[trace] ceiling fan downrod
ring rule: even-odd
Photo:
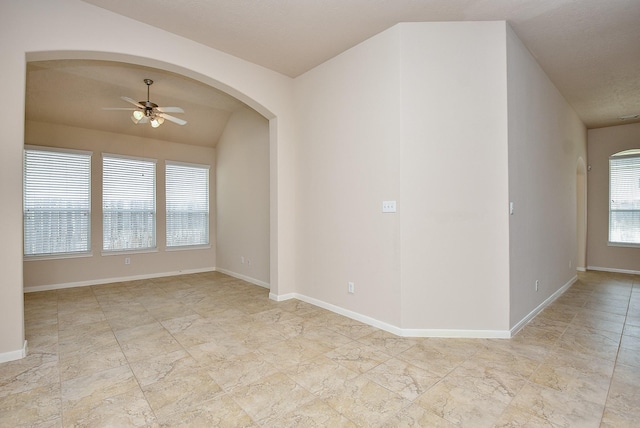
[[[150,87],[153,83],[153,79],[146,78],[142,81],[147,85],[147,100],[143,102],[144,101],[140,101],[140,104],[143,104],[145,107],[145,116],[150,117],[152,116],[152,109],[158,107],[158,105],[157,104],[150,102]]]

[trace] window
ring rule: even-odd
[[[155,203],[155,160],[151,160],[103,154],[103,251],[112,251],[143,250],[156,247],[155,224],[156,220]]]
[[[609,158],[610,174],[609,240],[609,244],[620,245],[640,245],[640,148],[616,153]]]
[[[24,232],[24,256],[57,255],[71,253],[90,253],[90,202],[91,152],[37,148],[29,145],[24,151],[23,204]]]
[[[197,245],[209,245],[209,167],[204,165],[183,164],[175,162],[166,162],[166,247],[192,246]]]

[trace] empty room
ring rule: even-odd
[[[0,107],[1,219],[3,275],[0,284],[0,426],[368,426],[505,426],[632,427],[640,418],[640,84],[639,78],[640,3],[634,0],[527,0],[523,1],[429,0],[217,1],[25,0],[0,3],[0,51],[2,103]]]

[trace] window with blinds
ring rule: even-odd
[[[33,146],[27,146],[24,152],[23,201],[24,233],[24,256],[33,256],[90,253],[90,214],[91,152],[37,148]]]
[[[609,238],[610,245],[640,245],[640,148],[616,153],[609,158],[610,174]]]
[[[209,245],[209,166],[178,163],[179,162],[166,162],[166,247],[175,247],[201,245]]]
[[[155,195],[156,161],[145,159],[103,154],[103,251],[119,251],[152,249],[156,247],[156,212]]]

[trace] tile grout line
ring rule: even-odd
[[[631,289],[627,303],[627,309],[625,313],[625,317],[623,322],[623,326],[614,361],[613,369],[611,375],[609,379],[609,384],[607,389],[607,393],[603,404],[602,413],[600,420],[600,426],[603,423],[607,407],[607,403],[609,399],[609,396],[614,379],[617,367],[618,367],[618,359],[623,338],[630,306],[631,301],[631,297],[633,293],[634,280],[631,280]]]

